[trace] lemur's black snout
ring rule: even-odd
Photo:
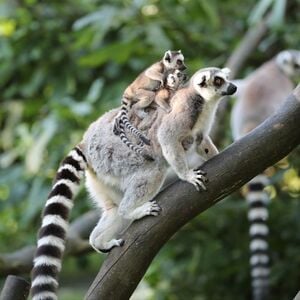
[[[186,68],[187,68],[185,64],[184,63],[180,66],[179,70],[182,71],[186,70]]]
[[[228,95],[232,95],[236,92],[237,88],[234,84],[230,83],[229,88],[228,86],[226,94]]]

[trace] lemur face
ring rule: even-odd
[[[168,88],[172,89],[174,90],[178,88],[180,84],[182,84],[186,79],[186,75],[180,71],[179,70],[175,70],[175,71],[167,76],[166,84]]]
[[[296,50],[287,50],[280,52],[276,57],[276,61],[279,67],[287,76],[291,77],[295,77],[300,75],[300,51]]]
[[[173,51],[169,50],[165,52],[163,59],[163,63],[167,69],[173,69],[182,71],[186,69],[186,67],[184,63],[184,57],[180,50],[178,51]]]
[[[217,68],[206,68],[200,70],[192,77],[191,82],[193,86],[197,93],[203,97],[207,101],[213,100],[215,99],[219,99],[221,96],[232,95],[236,92],[237,88],[235,85],[228,80],[229,75],[230,71],[228,68],[221,69]]]

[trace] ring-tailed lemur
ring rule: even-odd
[[[170,108],[168,104],[168,101],[175,92],[179,87],[179,86],[183,84],[186,79],[186,75],[179,71],[180,70],[176,70],[171,73],[167,75],[164,85],[157,91],[153,102],[157,105],[161,107],[165,107],[163,111],[170,112]],[[137,154],[142,155],[147,159],[153,159],[149,153],[147,153],[143,147],[144,143],[142,141],[136,145],[131,142],[126,134],[125,127],[123,123],[124,122],[120,122],[119,127],[119,133],[121,141],[125,144],[132,150],[136,152]],[[135,106],[134,104],[131,111],[135,111]],[[144,112],[142,117],[140,118],[144,118],[146,113]],[[137,115],[140,116],[140,112],[137,112]]]
[[[184,62],[184,57],[180,50],[178,51],[167,50],[162,59],[152,65],[140,74],[126,89],[122,98],[122,106],[120,111],[115,119],[114,130],[115,135],[119,135],[121,130],[120,126],[128,129],[132,134],[136,136],[142,141],[148,145],[150,145],[150,140],[131,124],[128,118],[128,111],[134,103],[135,105],[135,109],[143,109],[149,106],[155,99],[156,91],[164,85],[167,74],[176,70],[182,71],[186,69]],[[163,110],[164,106],[162,106]]]
[[[152,120],[147,131],[152,141],[152,150],[155,155],[153,161],[148,161],[129,149],[113,132],[114,120],[120,109],[113,110],[105,114],[89,126],[81,142],[66,158],[59,169],[56,181],[46,203],[35,256],[32,274],[32,291],[33,300],[52,300],[57,299],[56,292],[58,285],[57,276],[61,268],[61,258],[64,248],[68,214],[72,206],[72,200],[84,169],[86,170],[86,186],[95,202],[103,211],[100,219],[90,236],[90,244],[97,251],[108,252],[115,246],[120,246],[125,242],[117,236],[135,220],[148,216],[155,216],[159,214],[160,207],[153,199],[160,189],[166,176],[169,167],[173,168],[176,173],[181,179],[191,183],[198,189],[205,189],[205,174],[201,170],[188,167],[184,151],[194,146],[201,155],[202,136],[205,140],[210,129],[219,100],[224,95],[232,95],[237,88],[227,78],[227,72],[217,68],[208,68],[196,72],[185,87],[177,91],[170,100],[171,112],[167,115],[161,110],[154,110],[146,117]],[[205,147],[212,141],[205,142]]]
[[[237,101],[233,109],[231,120],[231,125],[234,139],[238,139],[256,127],[276,111],[293,89],[293,85],[290,78],[300,72],[300,51],[292,50],[287,50],[281,52],[274,58],[264,64],[252,73],[246,78],[237,82],[239,89],[237,95]],[[269,201],[268,194],[263,190],[268,181],[267,175],[261,174],[250,181],[248,185],[248,192],[245,198],[249,204],[249,210],[248,217],[250,224],[250,258],[252,285],[253,300],[266,300],[269,293],[269,261],[268,244],[267,239],[269,231],[267,224],[268,214],[267,206]]]

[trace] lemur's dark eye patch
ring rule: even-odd
[[[177,61],[177,65],[182,65],[183,61],[179,59]]]
[[[214,85],[218,87],[219,87],[224,84],[225,80],[221,77],[216,76],[214,79]]]
[[[298,63],[294,63],[294,67],[295,69],[299,69],[300,68],[300,64]]]

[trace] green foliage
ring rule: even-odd
[[[299,25],[297,21],[299,0],[291,2],[260,0],[254,8],[253,1],[244,1],[241,5],[232,0],[220,2],[216,0],[208,1],[174,0],[159,1],[133,0],[118,0],[107,3],[97,0],[72,0],[47,2],[34,0],[0,2],[0,87],[1,91],[0,116],[0,220],[0,252],[12,251],[24,245],[34,243],[40,214],[56,169],[64,154],[79,141],[88,124],[109,109],[119,105],[122,91],[139,72],[162,56],[166,49],[181,49],[185,55],[190,73],[203,66],[213,65],[222,66],[249,27],[260,20],[267,10],[271,12],[271,31],[251,57],[249,65],[242,73],[247,72],[283,48],[296,48],[299,44]],[[155,299],[220,299],[231,299],[237,295],[249,294],[249,281],[247,257],[247,228],[244,203],[235,198],[212,209],[189,224],[167,245],[151,267],[146,278],[155,290]],[[299,189],[297,171],[286,175],[282,186],[285,191],[272,206],[271,218],[274,265],[273,286],[279,299],[291,299],[297,288],[299,263],[296,253],[297,229],[300,223],[295,213],[298,203]],[[89,208],[88,201],[83,201],[87,196],[83,191],[76,201],[73,218]],[[295,153],[290,160],[294,171],[299,169],[299,153]],[[226,128],[226,132],[223,147],[230,142],[230,130]],[[288,269],[294,280],[285,280],[284,275]],[[277,179],[277,187],[286,171],[282,171]],[[283,15],[285,4],[289,10],[288,16]]]

